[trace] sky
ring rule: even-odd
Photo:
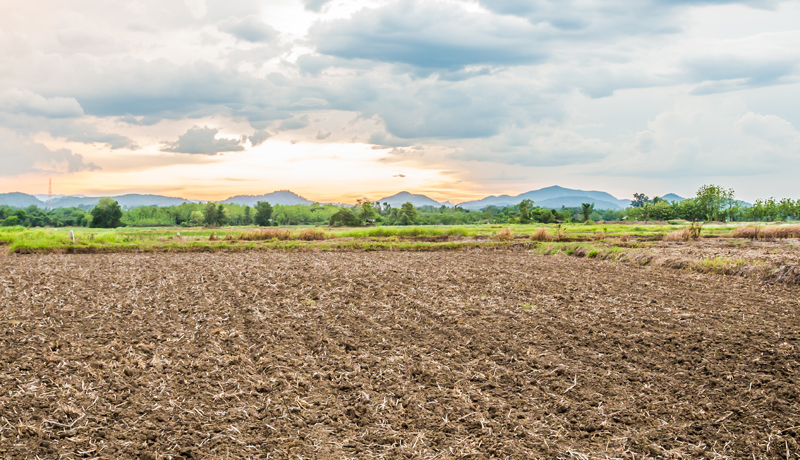
[[[639,191],[653,197],[672,192],[688,198],[704,183],[733,188],[741,199],[800,197],[800,0],[638,0],[423,0],[109,0],[0,2],[0,192],[46,193],[50,177],[56,194],[104,195],[146,193],[210,200],[289,189],[312,200],[353,202],[358,198],[376,199],[405,190],[455,202],[499,194],[516,194],[552,185],[607,192],[624,199]]]

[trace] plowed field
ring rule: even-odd
[[[750,279],[563,256],[542,256],[522,250],[472,250],[451,252],[110,254],[106,255],[0,255],[0,458],[110,458],[150,460],[196,458],[797,458],[800,454],[800,288]]]

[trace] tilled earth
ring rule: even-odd
[[[800,286],[768,285],[757,280],[562,256],[543,256],[520,250],[475,250],[454,252],[155,254],[0,256],[0,458],[113,458],[146,460],[196,458],[800,458],[800,347]]]

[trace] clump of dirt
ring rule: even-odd
[[[111,458],[130,459],[271,458],[797,458],[800,448],[798,371],[800,367],[799,287],[787,285],[766,285],[753,279],[702,274],[657,266],[539,255],[519,250],[476,250],[455,252],[107,254],[95,255],[0,255],[0,458]]]

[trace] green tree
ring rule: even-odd
[[[225,225],[228,221],[228,217],[226,214],[226,210],[223,204],[219,204],[217,208],[216,221],[216,225],[221,226]]]
[[[714,185],[704,185],[698,189],[696,197],[697,204],[707,221],[715,221],[725,217],[729,208],[731,208],[734,201],[734,191],[731,189],[727,190],[722,187]]]
[[[208,202],[205,206],[203,211],[204,215],[204,222],[206,226],[214,226],[217,224],[218,216],[218,209],[216,203],[212,202]]]
[[[250,225],[252,222],[251,208],[249,206],[245,205],[243,211],[243,224],[246,225]]]
[[[362,221],[347,207],[343,207],[330,218],[329,223],[330,226],[344,226],[353,227],[362,225]]]
[[[520,218],[521,223],[527,223],[531,220],[530,212],[533,208],[534,204],[533,200],[525,199],[520,202],[519,206]]]
[[[594,208],[594,203],[582,203],[582,207],[581,212],[584,221],[590,220],[589,219]]]
[[[361,211],[359,217],[365,221],[370,219],[374,219],[377,215],[372,203],[368,201],[364,201],[366,202],[361,203]]]
[[[410,225],[414,224],[417,220],[418,214],[417,210],[411,202],[406,202],[401,206],[400,215],[400,225]]]
[[[651,201],[649,199],[645,194],[638,193],[634,193],[634,200],[631,201],[631,206],[635,208],[642,207],[647,203]]]
[[[273,209],[271,205],[267,202],[261,202],[257,202],[255,207],[256,211],[254,220],[256,225],[261,226],[270,226],[270,218],[272,217]]]
[[[91,210],[92,220],[91,225],[95,228],[116,228],[120,225],[123,214],[118,202],[108,197],[100,199],[95,207]]]

